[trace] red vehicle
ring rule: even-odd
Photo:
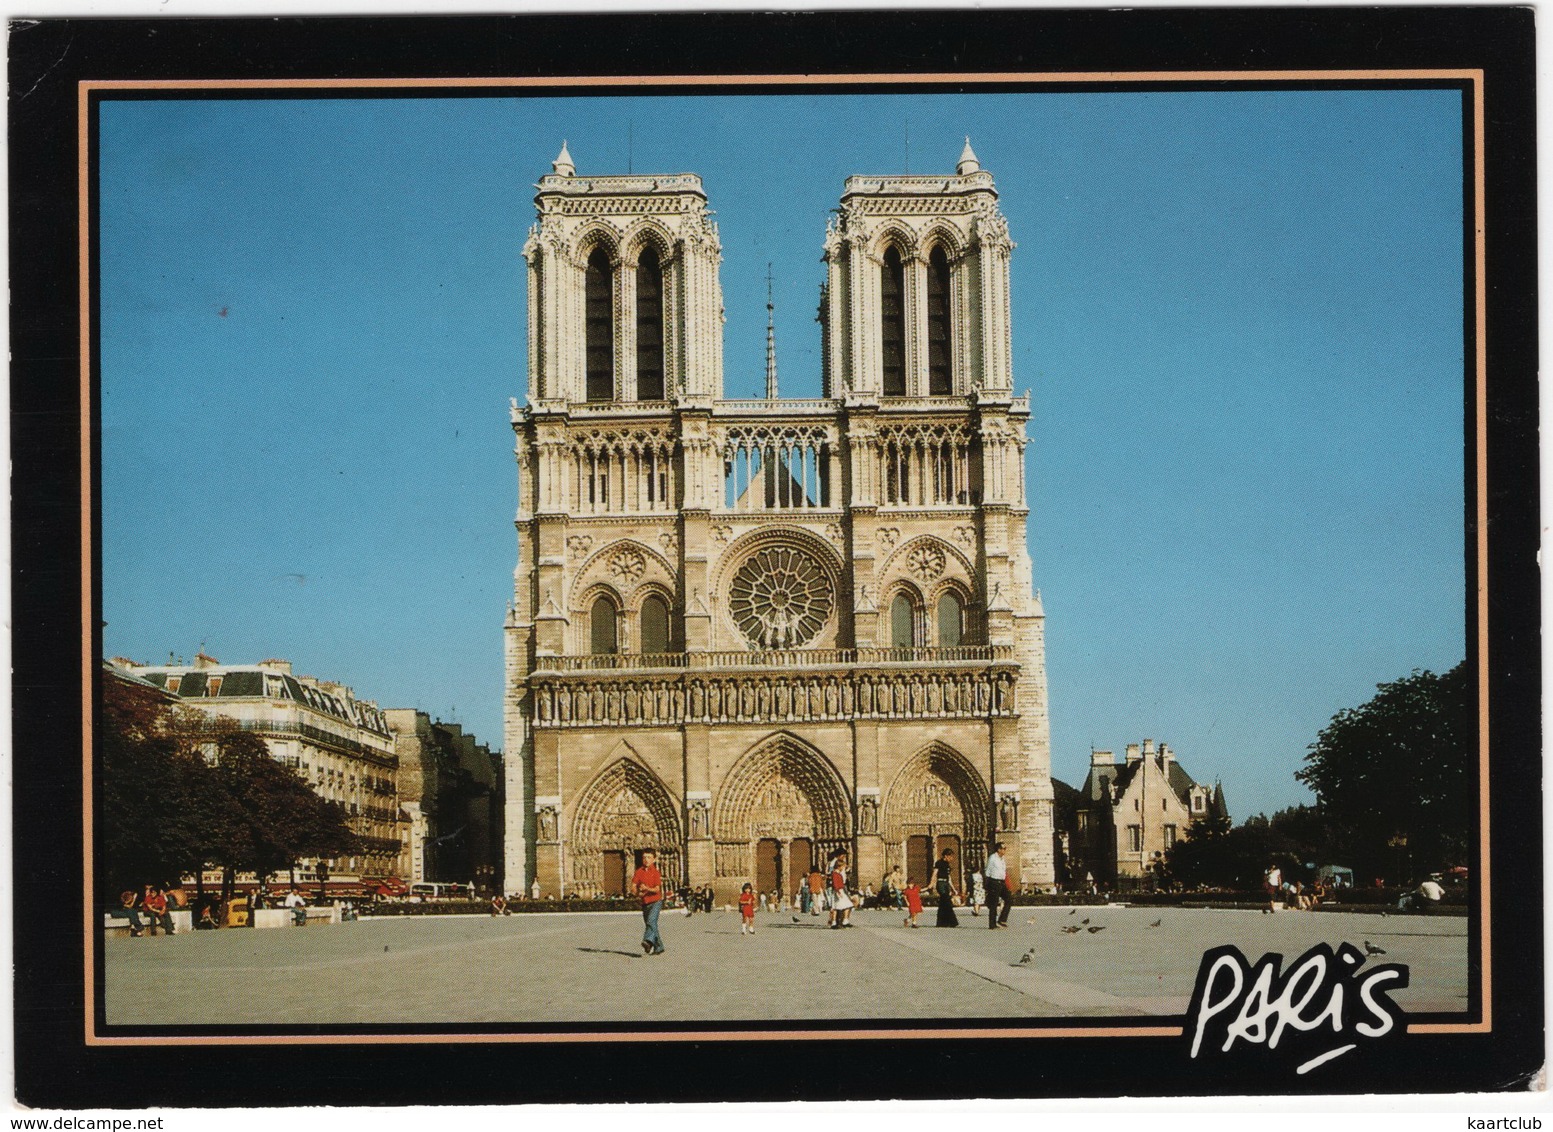
[[[396,876],[389,876],[380,878],[363,878],[362,885],[367,893],[382,898],[396,899],[405,897],[409,892],[409,887],[407,883]]]

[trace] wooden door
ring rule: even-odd
[[[772,838],[766,838],[759,841],[756,848],[755,888],[757,892],[765,892],[780,891],[781,878],[780,871],[780,842]]]
[[[809,838],[798,838],[789,843],[789,866],[788,870],[789,888],[795,891],[801,882],[805,881],[812,868],[813,854],[812,844]]]
[[[602,887],[604,894],[614,896],[625,895],[627,879],[626,868],[626,853],[621,850],[609,850],[603,852]]]
[[[928,885],[934,861],[932,841],[931,837],[926,835],[914,835],[907,838],[906,859],[907,883],[914,883],[924,887]]]

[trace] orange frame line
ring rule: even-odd
[[[1475,378],[1474,382],[1479,758],[1479,843],[1478,882],[1482,1018],[1476,1022],[1408,1023],[1408,1034],[1492,1033],[1491,875],[1489,789],[1487,442],[1485,73],[1481,68],[1407,69],[1208,71],[916,73],[518,77],[456,78],[84,80],[78,83],[78,199],[82,585],[84,957],[86,989],[85,1042],[88,1046],[193,1045],[451,1044],[455,1043],[818,1040],[896,1039],[900,1038],[1179,1037],[1184,1026],[1094,1028],[1032,1027],[985,1029],[764,1031],[566,1032],[531,1034],[335,1035],[168,1037],[115,1037],[99,1035],[95,1027],[97,913],[93,901],[93,688],[97,664],[91,620],[95,593],[92,550],[91,405],[90,119],[91,95],[97,91],[174,90],[208,91],[286,89],[345,90],[470,88],[539,89],[724,86],[925,85],[1018,83],[1028,85],[1175,82],[1384,81],[1415,79],[1470,82],[1473,99],[1474,265]]]

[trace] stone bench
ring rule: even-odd
[[[103,924],[105,939],[118,936],[131,937],[130,922],[128,916],[121,913],[108,912],[103,915]],[[193,931],[193,913],[187,909],[171,910],[171,915],[176,933]],[[142,922],[148,932],[149,926],[146,918],[142,917]]]

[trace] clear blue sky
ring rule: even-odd
[[[1015,388],[1033,391],[1030,548],[1047,613],[1054,774],[1076,785],[1090,752],[1152,737],[1170,743],[1198,779],[1222,778],[1235,818],[1308,799],[1291,775],[1328,717],[1416,667],[1444,670],[1463,657],[1461,116],[1455,92],[1255,92],[891,96],[167,101],[105,103],[101,131],[102,428],[105,652],[149,662],[204,649],[229,664],[278,656],[388,707],[420,707],[501,746],[502,622],[514,571],[516,480],[506,402],[526,388],[523,241],[533,218],[533,184],[566,138],[581,173],[699,172],[722,231],[727,396],[763,391],[766,263],[774,265],[781,388],[788,397],[819,393],[817,304],[824,224],[851,173],[951,172],[966,134],[996,180],[1012,233]]]

